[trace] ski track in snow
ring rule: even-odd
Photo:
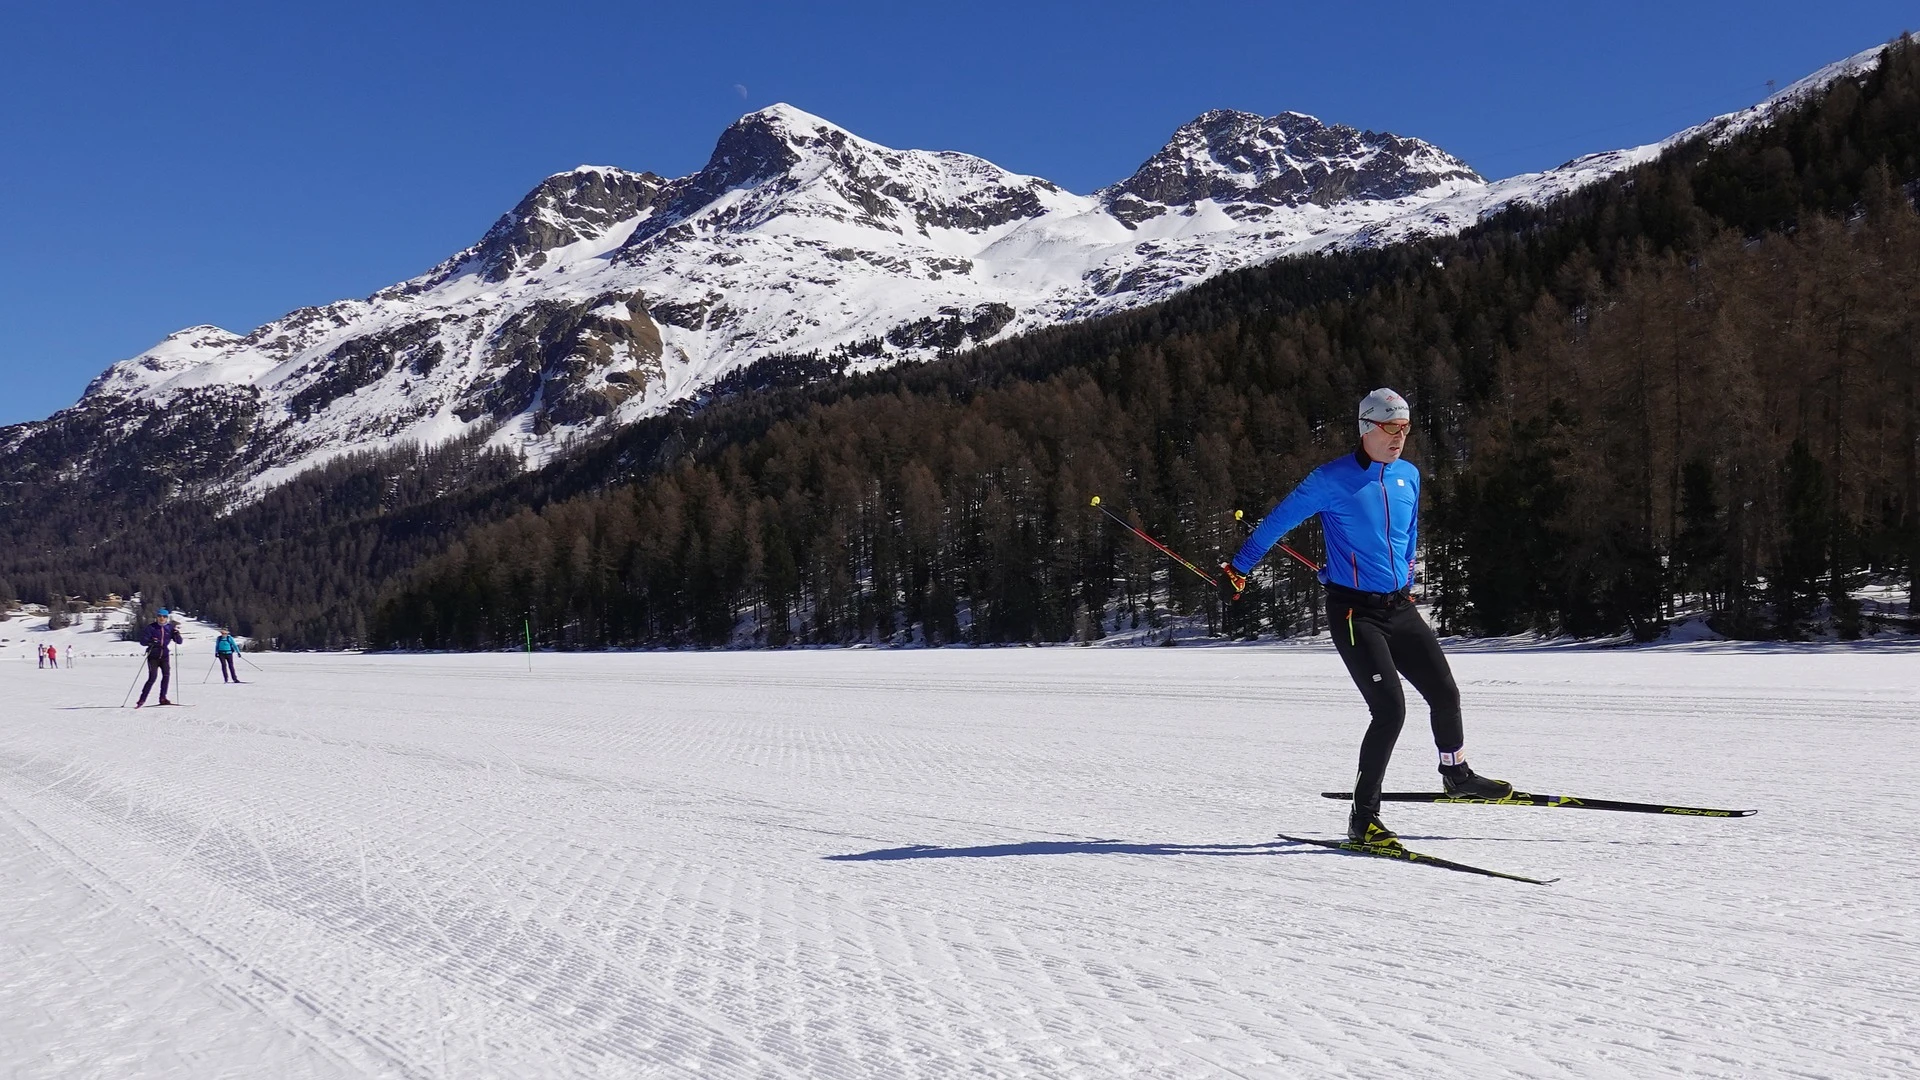
[[[1920,810],[1920,650],[1896,642],[1849,649],[1454,650],[1476,766],[1535,791],[1761,809],[1736,822],[1521,808],[1388,806],[1387,819],[1417,850],[1561,881],[1548,889],[1283,844],[1276,831],[1337,835],[1346,809],[1317,795],[1349,783],[1365,711],[1326,644],[1255,647],[562,655],[511,656],[260,656],[241,687],[196,682],[198,647],[180,663],[186,709],[113,710],[136,660],[111,656],[53,673],[0,660],[0,1057],[17,1077],[863,1077],[1890,1076],[1920,1073],[1920,870],[1900,827]],[[1389,786],[1431,789],[1432,746],[1417,697]]]

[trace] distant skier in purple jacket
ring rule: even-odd
[[[160,683],[159,705],[173,705],[168,696],[170,673],[170,645],[184,643],[179,627],[169,619],[170,610],[161,608],[153,621],[143,629],[139,641],[147,650],[146,656],[148,675],[135,707],[143,707],[157,677]]]

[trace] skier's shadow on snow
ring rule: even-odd
[[[1253,844],[1193,844],[1133,843],[1116,840],[1087,840],[1083,841],[1039,841],[967,847],[942,847],[931,845],[916,845],[858,853],[825,856],[826,861],[891,861],[940,858],[981,858],[1081,854],[1104,854],[1166,856],[1271,856],[1306,853],[1280,840]]]

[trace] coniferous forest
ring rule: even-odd
[[[1318,626],[1317,589],[1305,568],[1271,559],[1243,601],[1222,611],[1209,587],[1090,510],[1092,495],[1204,566],[1230,555],[1243,535],[1233,511],[1259,516],[1314,466],[1354,445],[1353,403],[1374,386],[1393,385],[1413,402],[1415,429],[1407,454],[1427,476],[1421,528],[1426,593],[1445,631],[1654,635],[1680,611],[1702,612],[1732,637],[1856,636],[1880,627],[1850,596],[1864,580],[1911,580],[1920,569],[1920,47],[1901,40],[1862,81],[1842,80],[1767,125],[1718,144],[1700,140],[1549,207],[1515,207],[1463,234],[1375,250],[1292,259],[1219,278],[1153,308],[1041,332],[926,365],[742,393],[627,428],[537,473],[478,443],[341,461],[237,509],[191,500],[92,503],[50,523],[46,490],[0,505],[0,586],[25,598],[138,590],[288,647],[476,648],[608,646],[1082,640],[1184,614],[1233,636],[1289,634]],[[1294,546],[1317,553],[1311,524]]]

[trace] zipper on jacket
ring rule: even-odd
[[[1390,580],[1394,582],[1396,593],[1399,588],[1399,576],[1395,566],[1391,542],[1391,521],[1390,500],[1386,483],[1385,463],[1381,467],[1381,481],[1383,496],[1383,510],[1385,514],[1385,548]]]

